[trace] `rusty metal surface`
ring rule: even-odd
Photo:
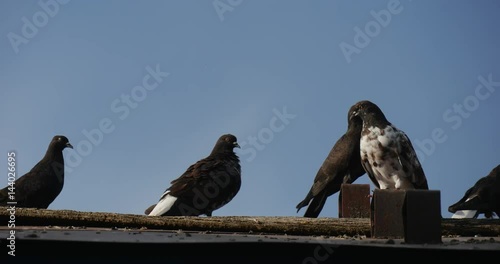
[[[429,243],[441,243],[441,216],[440,195],[440,191],[434,190],[406,190],[406,199],[403,212],[404,216],[404,221],[405,231],[404,238],[406,243],[414,243],[418,244]]]
[[[403,207],[405,200],[405,191],[401,190],[389,190],[375,189],[373,195],[373,206],[374,206],[372,222],[372,237],[377,238],[404,238]]]
[[[364,236],[296,236],[292,235],[244,233],[205,232],[177,230],[155,230],[122,228],[118,229],[110,228],[88,228],[66,227],[30,227],[26,226],[16,229],[16,241],[62,241],[97,242],[140,243],[166,244],[177,243],[272,243],[289,243],[308,244],[313,243],[330,244],[340,246],[344,245],[357,246],[426,249],[461,250],[500,250],[500,237],[465,237],[455,236],[443,237],[440,244],[408,244],[402,239],[385,239],[371,238]],[[0,237],[8,237],[10,230],[6,227],[0,227]]]
[[[310,263],[333,263],[343,261],[363,261],[367,256],[380,255],[386,256],[395,255],[402,255],[413,260],[443,259],[466,258],[475,259],[497,257],[500,253],[500,237],[444,237],[441,244],[408,244],[402,239],[379,239],[362,236],[293,236],[284,234],[234,233],[207,232],[174,230],[158,230],[114,228],[58,227],[24,226],[16,229],[15,252],[17,256],[13,257],[1,251],[0,262],[4,259],[23,261],[33,261],[51,260],[47,263],[74,263],[79,260],[86,260],[81,263],[100,263],[95,261],[125,260],[125,263],[143,263],[147,260],[154,260],[160,263],[188,263],[199,262],[232,263]],[[10,230],[5,227],[0,227],[0,236],[8,238]],[[1,239],[0,244],[4,249],[8,249],[5,244],[7,240]],[[399,261],[401,259],[393,259],[387,263]]]
[[[369,218],[371,213],[370,210],[370,184],[342,184],[340,193],[339,194],[339,218]]]

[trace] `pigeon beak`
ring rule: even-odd
[[[235,143],[234,141],[233,146],[237,148],[242,148],[240,146],[236,141]]]
[[[73,149],[73,147],[70,143],[66,143],[66,147]]]

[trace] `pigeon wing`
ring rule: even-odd
[[[168,189],[170,195],[177,197],[181,196],[185,193],[190,191],[194,188],[201,186],[205,183],[210,180],[210,172],[216,169],[220,165],[209,157],[206,158],[201,160],[192,165],[179,177],[171,182],[171,185]]]
[[[419,161],[415,151],[410,140],[404,132],[400,131],[400,150],[398,154],[398,157],[401,164],[404,172],[411,176],[411,181],[414,185],[416,189],[428,189],[428,185],[427,180],[420,162]]]

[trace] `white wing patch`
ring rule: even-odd
[[[475,217],[477,211],[475,210],[459,210],[454,213],[451,218],[459,219],[464,218],[474,218],[474,215]]]
[[[474,218],[477,212],[477,210],[459,210],[454,213],[451,218],[461,219],[462,218]],[[477,196],[473,196],[473,197],[468,198],[465,202],[466,202]]]
[[[169,211],[177,199],[177,197],[171,196],[168,191],[163,194],[161,199],[150,213],[149,216],[160,216]]]

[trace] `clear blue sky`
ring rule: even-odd
[[[214,212],[214,216],[238,215],[261,216],[303,216],[304,209],[297,214],[295,206],[306,195],[321,164],[335,142],[346,130],[348,108],[357,101],[366,99],[378,104],[392,123],[407,133],[418,152],[431,189],[440,190],[443,216],[448,217],[447,207],[461,198],[465,191],[500,162],[499,148],[500,78],[500,3],[496,1],[412,1],[408,0],[352,1],[251,1],[247,0],[193,1],[27,1],[7,0],[0,3],[0,148],[4,153],[3,167],[6,172],[8,150],[17,151],[18,173],[25,173],[42,158],[53,135],[64,134],[76,148],[64,150],[66,162],[65,188],[49,208],[139,214],[156,201],[172,180],[182,174],[188,166],[209,154],[217,138],[224,133],[235,134],[243,148],[236,150],[242,161],[242,188],[232,202]],[[320,217],[338,217],[336,194],[329,198]],[[102,133],[102,138],[88,139],[89,134]],[[370,183],[366,175],[355,183]],[[0,180],[2,187],[8,183],[6,174]]]

